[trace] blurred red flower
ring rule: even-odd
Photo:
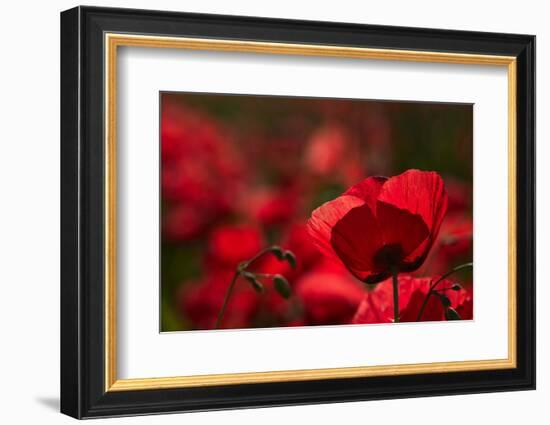
[[[466,290],[462,291],[457,294],[458,299],[457,301],[457,305],[455,309],[460,316],[464,320],[469,320],[473,319],[473,295],[472,286],[470,285]]]
[[[295,284],[295,291],[296,295],[300,300],[304,310],[306,322],[316,325],[345,324],[350,322],[363,298],[365,293],[361,283],[356,281],[352,276],[323,271],[313,271],[302,276]]]
[[[391,279],[387,279],[377,285],[371,290],[366,293],[351,322],[356,324],[379,323],[388,323],[393,322],[393,303]],[[409,275],[400,275],[399,280],[399,322],[412,322],[417,321],[418,315],[432,283],[432,278],[416,278]],[[449,289],[453,284],[449,279],[441,281],[438,285],[441,291],[449,300],[452,306],[460,315],[463,320],[472,320],[472,295],[469,290],[461,289],[457,291]],[[437,295],[431,295],[422,314],[421,321],[438,321],[445,320],[445,311],[442,303]]]
[[[444,273],[456,266],[462,263],[468,262],[472,258],[473,242],[473,223],[472,218],[469,214],[453,213],[447,214],[441,226],[438,239],[431,253],[423,267],[418,271],[418,275]]]
[[[222,306],[223,301],[234,272],[216,270],[199,282],[188,282],[183,285],[179,294],[179,305],[182,315],[193,323],[192,329],[213,329]],[[228,304],[222,323],[220,328],[248,328],[258,308],[259,299],[254,290],[244,282],[238,281]]]
[[[317,265],[322,256],[320,252],[313,242],[307,231],[307,227],[305,223],[293,223],[288,230],[282,245],[287,249],[293,252],[296,257],[297,261],[296,273],[301,273],[308,270]]]
[[[445,183],[446,189],[448,196],[448,210],[450,214],[455,212],[462,213],[471,209],[472,205],[472,186],[453,178],[446,178]]]
[[[380,282],[389,276],[393,267],[399,272],[412,272],[422,265],[436,238],[447,207],[447,197],[442,179],[437,173],[409,170],[402,174],[391,178],[379,177],[370,177],[351,187],[341,196],[324,204],[313,212],[308,222],[308,231],[321,251],[327,255],[336,255],[357,278],[366,283]]]
[[[340,168],[341,162],[347,154],[348,150],[348,138],[344,131],[340,126],[328,126],[322,127],[314,133],[309,141],[305,155],[306,164],[312,172],[322,175],[330,174]]]
[[[240,205],[243,215],[247,215],[262,224],[268,226],[285,224],[291,220],[296,212],[299,199],[299,194],[297,189],[293,187],[275,189],[263,187],[243,192]]]
[[[165,211],[162,226],[163,224],[163,232],[166,240],[173,241],[186,240],[194,238],[200,234],[208,223],[210,219],[206,213],[201,214],[199,210],[188,205],[176,204]]]
[[[470,216],[459,214],[448,215],[443,223],[441,228],[439,246],[440,244],[440,253],[448,259],[457,258],[466,258],[471,257],[472,252],[473,234],[473,224],[472,219]]]
[[[223,225],[215,228],[210,235],[208,242],[208,247],[209,259],[213,261],[218,267],[226,267],[233,269],[241,262],[250,259],[260,251],[264,246],[263,236],[258,228],[252,225]]]
[[[209,223],[232,209],[233,200],[241,188],[241,182],[244,172],[244,167],[236,149],[232,145],[231,141],[212,119],[194,110],[190,110],[178,102],[167,96],[163,96],[162,105],[161,130],[162,159],[161,180],[162,198],[165,203],[168,217],[170,206],[182,204],[189,210],[193,209],[202,219],[195,222],[197,230],[205,229]],[[164,229],[170,239],[186,239],[196,232],[186,232],[174,225],[168,225]],[[185,215],[192,216],[188,210]]]
[[[325,124],[313,133],[308,142],[305,153],[305,165],[310,172],[315,176],[330,177],[331,181],[339,180],[345,183],[356,181],[362,175],[364,175],[360,161],[360,154],[358,149],[352,142],[350,136],[344,127],[336,124]]]

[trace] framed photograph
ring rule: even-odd
[[[79,418],[535,389],[535,109],[535,36],[119,9],[79,7],[61,13],[61,412]]]

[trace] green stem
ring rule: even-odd
[[[233,276],[232,280],[229,286],[227,291],[221,308],[219,312],[215,326],[215,329],[219,329],[221,325],[225,311],[227,307],[228,302],[235,285],[240,274],[240,269],[238,269]]]
[[[239,264],[226,293],[222,306],[218,314],[217,321],[216,319],[215,329],[219,329],[225,313],[229,299],[230,299],[232,292],[239,276],[247,271],[248,273],[247,268],[251,266],[255,261],[259,259],[266,254],[275,250],[281,250],[279,246],[272,245],[260,251],[250,259]],[[253,272],[256,277],[267,278],[271,278],[274,276],[270,274],[261,273],[257,273]]]
[[[468,267],[473,267],[473,263],[471,262],[457,266],[442,276],[431,285],[427,294],[424,300],[418,315],[417,317],[417,321],[420,321],[429,299],[434,292],[437,285],[451,275],[458,271]]]
[[[253,273],[256,277],[261,278],[270,279],[274,277],[274,275],[273,274],[263,273],[253,272]]]
[[[392,273],[393,296],[394,312],[394,323],[398,323],[399,321],[399,302],[398,281],[398,273],[397,268],[393,267],[391,271]]]
[[[261,257],[272,250],[273,246],[264,249],[259,252],[253,257],[247,261],[241,264],[241,269],[244,270],[246,269],[253,263]]]

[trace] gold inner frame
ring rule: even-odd
[[[366,48],[297,44],[153,36],[106,33],[104,41],[105,51],[105,188],[105,373],[104,377],[105,391],[120,391],[260,383],[414,374],[507,369],[516,367],[516,163],[516,57],[504,56]],[[371,366],[222,374],[130,379],[118,379],[116,369],[117,358],[116,291],[116,161],[117,50],[118,46],[182,49],[332,57],[420,62],[503,66],[507,68],[508,78],[508,358],[501,359]]]

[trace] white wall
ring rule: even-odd
[[[2,423],[69,423],[70,419],[58,414],[59,337],[59,12],[77,4],[70,1],[57,0],[46,2],[11,1],[3,4],[0,20],[1,41],[0,84],[0,186],[3,201],[0,205],[0,416]],[[333,2],[282,0],[268,2],[240,0],[212,0],[98,1],[97,5],[320,20],[537,34],[538,89],[537,93],[538,125],[538,257],[541,261],[538,270],[538,390],[534,392],[507,393],[309,406],[119,419],[108,423],[160,423],[215,424],[299,423],[303,421],[331,424],[344,421],[367,423],[462,424],[487,420],[496,424],[510,424],[532,419],[536,423],[546,423],[550,417],[547,406],[550,395],[550,333],[548,329],[550,318],[546,304],[550,293],[544,274],[543,261],[550,257],[550,247],[544,240],[550,236],[550,199],[545,183],[550,179],[550,168],[542,161],[550,155],[550,126],[544,118],[549,116],[550,30],[544,1],[464,1],[458,2],[426,1],[405,1],[365,2],[350,0]]]

